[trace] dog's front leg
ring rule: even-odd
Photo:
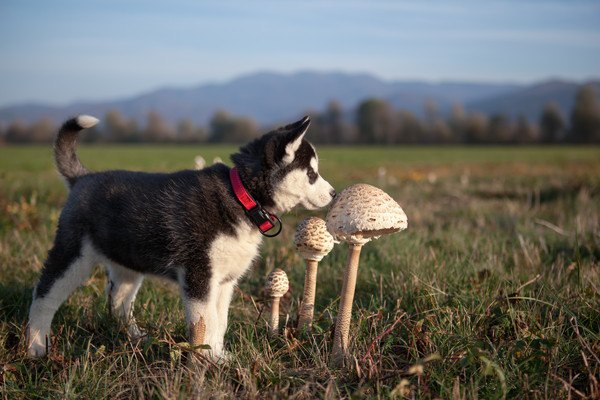
[[[224,337],[227,329],[228,319],[228,314],[236,282],[237,281],[233,280],[220,284],[219,289],[219,295],[217,307],[217,311],[219,323],[219,335],[221,346],[223,350],[223,355],[226,355],[226,351],[224,349]]]
[[[188,328],[189,341],[192,346],[208,345],[211,349],[197,349],[199,353],[207,355],[215,359],[219,359],[222,355],[223,348],[217,309],[219,285],[211,279],[209,287],[199,291],[194,290],[194,285],[189,283],[185,285],[185,289],[183,295],[183,300],[185,305]]]

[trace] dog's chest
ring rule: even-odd
[[[250,267],[254,258],[258,255],[260,245],[262,241],[262,236],[255,227],[251,227],[246,224],[241,224],[236,227],[236,236],[231,235],[219,234],[210,245],[209,254],[213,276],[220,282],[224,282],[239,279]]]

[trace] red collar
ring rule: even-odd
[[[258,228],[262,234],[268,237],[273,237],[278,235],[281,231],[282,227],[281,222],[277,216],[266,211],[248,192],[245,188],[242,182],[236,167],[230,169],[230,181],[234,192],[237,199],[244,209],[246,214],[250,219]],[[273,234],[267,234],[268,231],[274,228],[279,223],[279,229]]]

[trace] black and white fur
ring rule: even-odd
[[[217,358],[224,354],[223,338],[226,330],[229,306],[236,283],[246,272],[257,255],[263,236],[247,217],[234,195],[229,179],[230,168],[220,163],[201,170],[187,170],[171,173],[148,173],[125,171],[90,172],[81,164],[74,150],[79,130],[93,126],[99,121],[91,116],[79,116],[64,123],[57,136],[55,144],[55,156],[57,167],[68,183],[70,193],[61,214],[53,247],[49,252],[39,282],[34,290],[28,325],[27,349],[31,356],[44,356],[48,350],[51,323],[56,310],[78,286],[85,282],[96,264],[103,264],[108,268],[111,310],[126,323],[132,337],[144,335],[132,318],[132,305],[145,274],[164,276],[179,281],[184,302],[188,325],[195,324],[202,319],[206,325],[205,343],[210,346],[210,355]],[[283,213],[298,205],[308,209],[317,209],[328,205],[335,195],[333,187],[319,175],[317,155],[312,145],[303,139],[310,122],[307,116],[299,121],[264,135],[241,148],[231,157],[248,192],[270,212]]]

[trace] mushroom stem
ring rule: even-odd
[[[337,367],[343,365],[348,346],[349,329],[350,325],[353,301],[355,290],[360,254],[362,248],[362,244],[349,244],[349,251],[347,264],[344,279],[338,315],[336,320],[336,324],[332,352],[330,362]]]
[[[278,334],[279,320],[279,311],[280,297],[272,297],[271,312],[270,324],[269,329],[269,333],[271,336],[275,336]]]
[[[318,261],[314,260],[306,259],[306,271],[303,296],[299,312],[297,328],[300,330],[305,329],[310,330],[312,325],[314,313],[314,307],[316,288],[316,284],[318,265]]]

